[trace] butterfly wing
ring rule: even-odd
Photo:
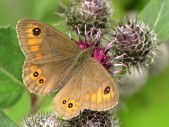
[[[88,62],[87,62],[79,69],[77,71],[74,75],[69,81],[63,89],[61,89],[54,99],[53,103],[56,113],[61,116],[65,119],[68,119],[76,116],[82,111],[86,108],[86,109],[97,110],[104,110],[109,109],[113,107],[117,104],[118,100],[118,93],[115,82],[111,76],[103,66],[92,58],[89,58]]]
[[[71,65],[73,58],[71,59],[67,59],[54,61],[46,64],[47,63],[41,64],[34,64],[32,63],[28,60],[26,60],[24,65],[23,80],[29,91],[33,92],[37,94],[43,95],[47,95],[63,87],[69,79],[71,76],[70,71]]]
[[[27,58],[29,60],[33,63],[37,63],[37,64],[50,62],[71,57],[77,54],[80,50],[80,49],[71,39],[55,29],[48,25],[35,20],[29,19],[22,19],[24,20],[20,20],[17,25],[17,30],[18,36],[20,43],[21,47]]]
[[[23,79],[26,85],[30,91],[36,93],[44,95],[50,94],[51,92],[55,91],[60,88],[63,87],[68,80],[71,75],[69,74],[72,63],[80,49],[72,40],[60,32],[50,26],[35,20],[29,19],[23,19],[18,22],[17,27],[18,39],[19,37],[20,44],[23,51],[25,53],[26,59],[24,66]]]

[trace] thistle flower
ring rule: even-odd
[[[74,31],[75,26],[79,25],[80,26],[79,29],[81,32],[84,32],[85,28],[83,27],[86,26],[86,29],[89,30],[90,30],[91,27],[95,27],[97,30],[100,29],[105,29],[107,26],[108,19],[110,15],[110,8],[107,6],[109,5],[108,0],[72,0],[72,5],[71,7],[66,9],[64,14],[66,19],[67,25],[71,26],[71,27]]]
[[[57,118],[53,115],[49,113],[43,113],[32,115],[24,120],[22,124],[22,127],[120,127],[119,122],[114,113],[112,110],[106,111],[93,111],[85,109],[78,117],[73,118],[69,120],[55,119]]]
[[[91,56],[101,64],[107,69],[107,71],[113,75],[119,73],[124,65],[123,63],[118,63],[118,60],[121,59],[122,59],[123,55],[114,57],[111,57],[110,53],[109,55],[109,50],[108,46],[102,46],[101,41],[102,43],[101,37],[102,39],[102,32],[99,28],[99,30],[96,30],[96,34],[92,34],[95,32],[95,28],[91,28],[88,32],[85,25],[84,37],[82,35],[81,37],[81,32],[79,27],[77,27],[77,33],[79,37],[79,41],[78,39],[76,42],[82,50],[86,50],[87,48],[91,48],[92,46],[93,51]]]
[[[123,23],[114,30],[112,37],[112,42],[111,44],[113,51],[116,53],[113,55],[118,56],[124,53],[124,56],[121,62],[128,66],[128,67],[135,66],[136,68],[143,67],[148,67],[152,62],[154,59],[155,54],[156,50],[156,45],[157,41],[156,34],[147,26],[142,22],[134,21],[128,21],[127,23]]]
[[[62,127],[63,124],[62,123],[60,120],[56,120],[55,116],[49,113],[42,113],[38,114],[32,115],[24,120],[23,123],[22,127]]]
[[[71,126],[78,127],[120,127],[119,122],[116,118],[111,110],[107,111],[98,111],[84,110],[79,116],[68,121],[67,120],[65,125],[68,127],[73,127]]]

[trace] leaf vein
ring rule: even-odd
[[[2,68],[0,68],[0,72],[4,73],[4,74],[14,81],[16,83],[21,85],[24,84],[20,81],[6,70]]]
[[[161,6],[159,11],[158,16],[155,22],[153,27],[155,28],[157,25],[160,19],[164,5],[165,5],[165,1],[164,1]]]

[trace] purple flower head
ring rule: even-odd
[[[101,14],[102,12],[103,14],[103,10],[104,12],[106,5],[105,7],[106,1],[104,0],[84,0],[82,3],[82,7],[83,13],[87,16],[88,15],[92,15],[96,16]]]
[[[130,48],[136,45],[137,43],[138,45],[139,40],[139,36],[137,32],[138,32],[134,27],[133,25],[129,26],[128,25],[124,25],[124,26],[119,27],[116,32],[116,38],[118,43],[120,47],[120,48],[124,48],[125,49]]]
[[[105,48],[97,48],[99,49],[95,49],[93,54],[93,58],[97,60],[99,62],[108,70],[112,65],[112,63],[110,61],[110,56],[109,55],[105,53]]]
[[[113,14],[113,10],[112,7],[108,7],[112,4],[111,3],[109,0],[70,0],[72,5],[71,7],[67,8],[65,8],[65,12],[63,15],[65,16],[67,25],[73,30],[76,30],[74,26],[76,26],[80,25],[79,28],[79,29],[82,34],[85,30],[85,25],[86,27],[86,29],[89,31],[91,27],[95,27],[95,29],[96,31],[100,29],[101,29],[105,31],[109,30],[107,29],[110,22],[110,19]]]
[[[142,67],[142,68],[146,68],[151,64],[154,59],[155,54],[156,50],[156,46],[157,40],[156,34],[146,25],[142,22],[139,22],[134,20],[130,20],[128,21],[123,23],[114,30],[112,34],[112,45],[111,45],[115,53],[115,57],[120,55],[123,54],[124,54],[124,59],[123,59],[120,61],[129,67],[134,66],[137,68]]]
[[[91,56],[101,64],[110,72],[111,68],[115,66],[113,65],[117,65],[113,63],[115,61],[112,61],[110,55],[108,53],[110,49],[109,46],[112,44],[108,44],[110,45],[104,47],[104,46],[101,45],[101,41],[102,33],[100,29],[98,30],[96,34],[92,34],[96,31],[95,30],[94,28],[90,29],[90,31],[86,31],[86,28],[83,36],[84,37],[83,40],[79,29],[79,27],[77,27],[77,33],[79,36],[79,40],[76,42],[82,50],[87,50],[85,49],[92,48],[93,50],[92,54]],[[122,65],[124,64],[119,64]],[[120,56],[119,58],[121,58]]]

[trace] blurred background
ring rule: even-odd
[[[60,2],[59,0],[52,0],[48,1],[44,0],[38,1],[40,0],[14,0],[16,1],[8,0],[0,0],[0,8],[1,8],[0,13],[1,19],[0,21],[0,25],[4,26],[5,25],[9,25],[15,26],[18,20],[24,18],[30,18],[37,19],[41,21],[46,22],[51,24],[56,22],[61,19],[54,13],[58,11],[58,6],[57,6]],[[133,11],[133,10],[138,12],[150,1],[148,0],[138,0],[137,2],[134,0],[114,0],[114,7],[118,15],[129,11]],[[69,0],[62,0],[61,2],[67,4]]]
[[[168,46],[167,42],[160,46],[161,50],[159,52],[159,56],[156,61],[156,62],[148,72],[142,71],[141,74],[135,73],[127,78],[123,81],[129,84],[121,83],[121,88],[120,90],[121,94],[120,107],[117,113],[121,126],[122,127],[169,127],[169,77],[168,50]],[[33,18],[52,25],[56,24],[61,21],[65,20],[56,14],[57,11],[62,11],[59,5],[61,0],[0,0],[0,27],[11,26],[15,29],[15,27],[18,21],[23,18]],[[23,118],[29,112],[31,103],[30,98],[28,92],[24,89],[24,92],[18,96],[22,96],[17,102],[4,109],[4,110],[11,119],[16,122],[20,122]],[[138,13],[145,7],[149,0],[114,0],[113,3],[115,16],[121,17],[127,13]],[[41,110],[51,109],[52,105],[51,101],[54,96],[50,96],[45,99],[45,103],[40,102],[38,103],[42,103]],[[17,65],[19,70],[18,76],[21,81],[21,67],[23,63],[24,57],[20,51],[17,58],[21,57],[21,63]],[[7,51],[6,49],[6,53],[0,51],[1,55],[6,56],[6,55],[11,56],[13,55],[12,51]],[[6,61],[0,58],[0,66],[2,62],[4,66]],[[2,77],[0,77],[0,89],[2,85]],[[136,77],[139,78],[135,81],[129,81]],[[67,0],[63,0],[62,3],[68,4]],[[4,43],[2,39],[0,37],[0,43]],[[60,30],[64,29],[64,26],[61,26]],[[8,32],[6,32],[6,36],[8,39]],[[18,43],[17,38],[14,42]]]

